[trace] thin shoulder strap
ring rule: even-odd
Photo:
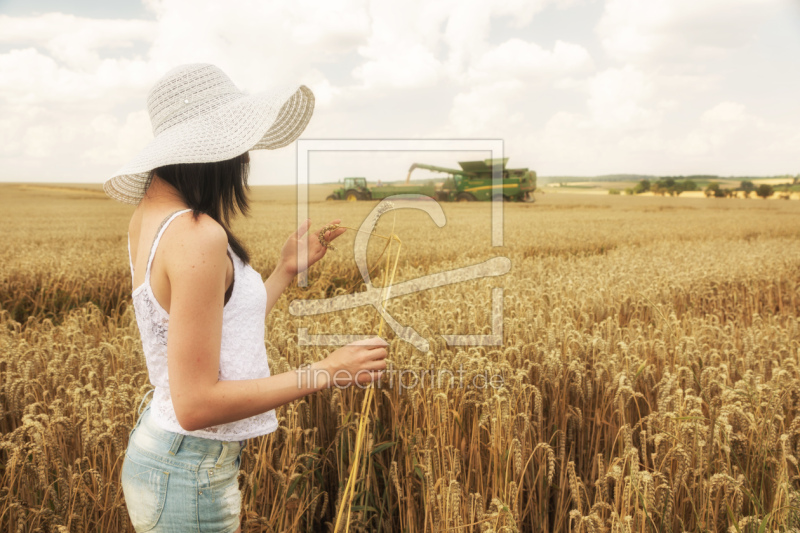
[[[151,248],[147,264],[145,276],[145,283],[149,282],[150,276],[151,266],[158,244],[163,233],[171,221],[179,215],[193,209],[189,208],[174,212],[163,220],[160,225],[153,242]]]
[[[132,286],[133,288],[134,278],[134,266],[133,266],[131,253],[130,246],[130,235],[128,231],[128,250],[129,262],[131,273]]]

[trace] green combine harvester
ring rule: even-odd
[[[537,179],[535,171],[531,171],[526,168],[516,169],[505,168],[508,158],[491,160],[459,162],[460,170],[417,163],[411,164],[404,184],[367,187],[366,177],[345,177],[343,187],[338,188],[326,199],[351,201],[366,200],[377,200],[398,194],[418,194],[430,197],[438,201],[486,201],[492,199],[492,173],[494,167],[498,167],[502,174],[502,193],[497,195],[503,200],[533,202]],[[416,169],[424,169],[449,175],[442,181],[431,180],[421,183],[410,183],[411,173]]]

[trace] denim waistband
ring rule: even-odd
[[[151,416],[151,402],[142,410],[142,405],[147,396],[155,389],[151,389],[142,399],[139,408],[139,416],[133,430],[137,429],[140,424],[144,423],[149,434],[154,438],[168,445],[170,454],[175,455],[181,449],[191,450],[202,454],[218,456],[221,463],[227,455],[238,454],[246,444],[248,440],[232,441],[227,441],[211,439],[178,433],[161,428]]]

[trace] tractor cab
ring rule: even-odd
[[[344,189],[347,190],[355,189],[357,190],[362,189],[366,189],[366,178],[362,177],[348,177],[344,179]]]
[[[367,200],[371,198],[371,194],[367,186],[366,178],[362,177],[346,177],[343,181],[343,186],[335,190],[331,195],[327,197],[327,200],[345,200],[350,201]]]

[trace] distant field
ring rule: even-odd
[[[626,188],[633,187],[639,182],[631,181],[583,181],[581,182],[572,182],[566,183],[564,188],[575,187],[585,187],[606,189],[613,188],[623,190]],[[550,188],[561,188],[556,184],[551,184]]]
[[[552,183],[539,187],[543,193],[571,194],[608,194],[609,189],[615,189],[623,193],[626,189],[635,187],[638,182],[632,181],[573,181],[562,184]],[[738,189],[742,180],[729,180],[725,179],[705,180],[694,180],[698,187],[698,191],[688,191],[681,193],[680,198],[705,198],[704,189],[711,183],[718,183],[722,189]],[[779,185],[792,183],[792,179],[773,179],[765,178],[751,180],[756,187],[761,184]],[[790,189],[790,199],[800,199],[800,186],[795,186]],[[652,192],[647,192],[635,196],[639,197],[654,196]],[[780,199],[780,195],[776,192],[770,199]],[[752,192],[750,198],[757,198],[756,194]]]
[[[491,203],[443,204],[446,224],[440,229],[424,214],[408,208],[387,213],[375,229],[379,235],[393,230],[404,242],[395,280],[399,283],[506,256],[512,263],[508,274],[403,295],[388,302],[388,312],[401,324],[415,328],[432,346],[421,353],[386,329],[394,375],[383,382],[369,411],[365,446],[355,483],[351,531],[624,533],[797,531],[800,494],[800,202],[593,194],[580,189],[539,194],[534,204],[505,203],[503,247],[491,247]],[[150,387],[133,306],[125,235],[133,208],[101,196],[97,185],[0,185],[0,456],[0,532],[132,531],[119,481],[122,461],[140,401]],[[242,455],[243,532],[331,531],[353,461],[363,390],[327,390],[277,409],[280,430],[249,441]],[[300,327],[312,334],[376,334],[380,319],[370,306],[308,317],[289,314],[289,302],[364,291],[353,257],[353,232],[346,232],[335,249],[310,270],[308,288],[290,286],[267,319],[265,342],[273,374],[324,358],[334,347],[301,344]],[[295,187],[254,187],[251,217],[234,220],[233,228],[252,255],[251,266],[265,278],[275,266],[283,242],[296,227]],[[334,218],[356,228],[377,202],[324,202],[328,186],[312,186],[309,209],[315,230]],[[488,335],[501,334],[501,345],[447,345],[444,335]],[[367,254],[377,285],[384,275],[376,241]],[[503,288],[500,321],[492,319],[492,290]],[[440,382],[412,383],[411,377],[436,374]],[[484,376],[499,377],[490,387]]]

